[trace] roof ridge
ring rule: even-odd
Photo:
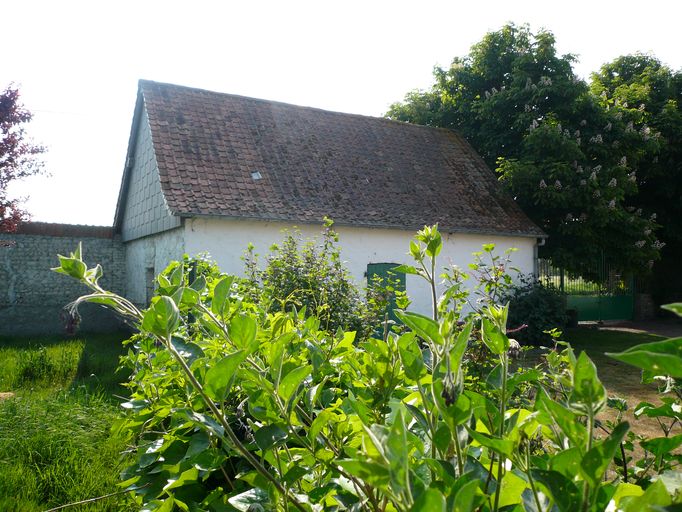
[[[371,119],[377,121],[381,121],[405,127],[435,131],[439,131],[454,134],[462,136],[455,130],[447,128],[427,125],[423,125],[381,117],[355,113],[345,112],[298,104],[281,101],[255,97],[203,88],[144,79],[139,79],[138,83],[141,89],[142,84],[148,84],[175,88],[230,97],[239,99],[255,101],[261,103],[278,105],[298,109],[304,109],[312,111],[358,118],[363,119]]]

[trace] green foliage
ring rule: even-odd
[[[304,310],[306,315],[317,317],[325,330],[335,331],[339,328],[358,332],[361,338],[367,337],[380,322],[379,314],[382,305],[364,301],[341,259],[337,233],[333,229],[333,222],[326,218],[321,243],[314,240],[303,241],[299,233],[286,232],[281,244],[273,245],[266,259],[266,267],[259,272],[253,246],[249,246],[245,259],[248,288],[244,293],[251,299],[261,303],[268,312]],[[369,295],[376,298],[378,290],[370,288]]]
[[[85,339],[31,338],[0,338],[0,390],[13,392],[14,396],[0,400],[0,510],[11,512],[38,512],[46,509],[117,492],[118,476],[126,463],[121,455],[126,448],[125,438],[110,435],[111,425],[119,415],[119,408],[110,394],[125,392],[117,383],[126,376],[116,373],[118,358],[122,352],[121,335],[92,335]],[[118,495],[82,506],[80,510],[97,511],[127,510],[125,496]]]
[[[509,314],[508,321],[510,326],[520,330],[514,332],[514,338],[523,344],[548,346],[552,340],[552,336],[546,332],[556,327],[562,327],[567,323],[565,297],[561,292],[550,284],[545,285],[537,280],[532,276],[521,276],[517,285],[511,288],[503,298],[503,302],[509,302]]]
[[[573,72],[574,56],[557,54],[553,35],[545,30],[533,34],[528,27],[510,24],[497,31],[486,34],[465,57],[455,58],[448,69],[435,68],[435,83],[430,91],[409,93],[404,102],[392,105],[387,114],[392,119],[451,128],[460,131],[492,168],[497,168],[503,183],[530,217],[551,236],[540,252],[559,266],[578,273],[589,273],[590,265],[603,256],[621,270],[641,272],[653,264],[662,246],[655,234],[657,224],[648,215],[660,209],[661,205],[637,203],[638,187],[647,180],[639,170],[651,156],[660,151],[662,135],[651,127],[637,129],[630,125],[632,108],[594,94]]]
[[[625,484],[614,472],[613,460],[630,425],[619,421],[604,439],[595,436],[596,416],[608,399],[591,360],[583,353],[576,357],[570,347],[548,353],[546,370],[512,371],[507,333],[508,308],[491,300],[507,279],[484,270],[483,301],[464,316],[460,270],[446,270],[446,295],[436,297],[435,260],[443,244],[436,226],[420,231],[410,247],[416,263],[401,270],[424,277],[434,293],[432,317],[402,310],[397,313],[407,332],[384,331],[384,337],[358,340],[354,333],[328,329],[319,319],[293,307],[268,312],[263,303],[250,302],[238,281],[215,274],[203,275],[204,285],[193,288],[199,296],[186,301],[189,278],[183,264],[172,264],[159,278],[158,296],[146,311],[132,310],[124,298],[112,298],[142,330],[130,342],[125,364],[133,371],[126,417],[117,425],[117,431],[127,434],[136,447],[135,462],[123,473],[124,483],[144,510],[351,510],[482,510],[605,510],[613,498],[616,508],[635,495],[639,507],[681,500],[654,481],[658,467],[634,484]],[[646,445],[657,453],[677,443],[676,437]],[[104,293],[86,271],[81,281],[97,295]],[[482,253],[492,254],[493,246],[487,246]]]

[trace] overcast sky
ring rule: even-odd
[[[24,105],[35,113],[28,130],[33,139],[49,148],[44,160],[50,175],[32,178],[10,189],[15,196],[29,196],[25,206],[38,221],[112,225],[131,124],[138,79],[143,78],[345,112],[379,116],[411,89],[430,87],[434,65],[447,66],[454,56],[461,56],[488,31],[498,29],[507,22],[528,23],[534,31],[542,27],[554,32],[559,52],[578,54],[576,70],[583,78],[617,56],[639,51],[653,54],[674,69],[682,69],[682,40],[679,35],[682,5],[679,1],[481,1],[253,1],[86,1],[22,0],[2,3],[3,54],[0,63],[0,89],[12,82],[21,89]]]

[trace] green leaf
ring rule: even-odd
[[[575,364],[573,378],[573,388],[569,396],[569,406],[576,411],[586,415],[591,411],[595,413],[602,409],[606,403],[607,395],[606,390],[598,378],[596,366],[594,364],[584,351],[582,351]]]
[[[446,501],[444,496],[439,490],[432,488],[428,488],[418,497],[410,510],[412,512],[446,512]]]
[[[232,318],[228,326],[228,334],[233,343],[238,347],[245,350],[249,353],[254,352],[258,347],[258,343],[256,339],[257,329],[257,321],[252,317],[245,314],[239,314]]]
[[[655,507],[666,507],[672,504],[672,499],[665,486],[661,480],[656,480],[653,484],[649,486],[641,496],[627,496],[622,498],[619,504],[619,508],[624,512],[637,512],[657,510]]]
[[[408,445],[405,425],[402,410],[399,410],[390,429],[386,442],[386,446],[392,485],[392,489],[401,492],[409,486],[409,476]]]
[[[421,273],[418,269],[413,266],[409,265],[398,265],[398,266],[391,268],[390,271],[396,273],[401,273],[413,275],[421,275]]]
[[[482,340],[491,352],[496,355],[500,355],[506,352],[509,348],[509,339],[494,322],[483,316],[481,326]]]
[[[277,391],[281,398],[286,402],[288,402],[292,395],[298,388],[301,383],[311,374],[312,368],[310,364],[302,367],[296,368],[288,373],[280,382]]]
[[[177,478],[173,478],[169,479],[167,485],[163,487],[165,491],[181,487],[185,485],[190,485],[195,483],[198,479],[199,471],[195,468],[191,468],[181,473]]]
[[[549,397],[544,389],[540,387],[538,393],[536,404],[536,409],[548,413],[564,434],[570,441],[572,446],[577,447],[585,446],[587,432],[584,426],[578,421],[578,417],[571,411],[558,402],[553,400]]]
[[[226,308],[229,306],[229,298],[232,285],[235,279],[235,276],[226,276],[219,281],[216,285],[213,292],[213,296],[211,304],[211,309],[213,313],[219,316],[223,316]]]
[[[682,303],[672,303],[670,304],[662,305],[661,308],[670,311],[674,313],[678,316],[682,317]]]
[[[180,320],[179,312],[175,303],[170,297],[164,296],[158,296],[153,298],[151,306],[144,314],[142,324],[142,329],[152,333],[162,338],[167,339],[178,327]]]
[[[414,332],[403,334],[398,340],[399,354],[404,370],[406,376],[410,379],[416,381],[422,376],[426,374],[425,366],[422,353],[420,349]]]
[[[629,423],[623,422],[617,426],[607,438],[594,446],[583,456],[580,466],[580,472],[586,480],[589,480],[592,486],[597,486],[601,480],[609,465],[613,459],[620,444],[629,429]]]
[[[256,443],[261,450],[265,451],[282,442],[287,438],[287,431],[275,424],[271,425],[267,425],[257,430],[254,434],[254,438]]]
[[[60,266],[52,269],[55,272],[64,274],[79,280],[83,279],[86,273],[87,267],[85,263],[78,258],[70,257],[65,257],[61,255],[58,255]]]
[[[495,438],[488,435],[476,431],[468,427],[466,427],[469,434],[473,439],[481,445],[490,449],[497,453],[511,459],[514,449],[514,444],[512,440]]]
[[[209,369],[206,373],[204,380],[204,390],[213,400],[220,401],[225,399],[239,365],[245,360],[247,353],[243,350],[239,350],[223,358]]]
[[[387,467],[375,462],[364,460],[348,459],[338,460],[337,464],[351,475],[359,478],[367,483],[381,488],[387,486],[390,480],[390,475]]]
[[[568,478],[557,471],[537,469],[531,469],[530,473],[533,479],[541,484],[546,490],[552,498],[558,509],[562,512],[573,512],[580,509],[581,499],[581,495],[576,485]]]
[[[670,453],[682,444],[682,433],[671,437],[660,437],[641,441],[640,444],[644,449],[658,456],[662,456],[666,454]]]
[[[677,378],[682,378],[682,337],[656,342],[636,345],[621,353],[607,353],[608,356],[618,360],[648,371],[650,371],[656,375],[667,375]]]
[[[442,345],[444,342],[443,338],[440,333],[438,323],[426,316],[417,313],[398,310],[395,311],[396,316],[407,326],[424,339],[428,340],[437,345]]]
[[[476,497],[477,491],[479,487],[479,481],[474,479],[468,482],[458,489],[454,497],[454,505],[453,512],[470,512],[475,509]]]

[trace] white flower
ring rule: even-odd
[[[609,201],[608,206],[609,209],[615,209],[616,204],[615,199],[611,199],[613,200]]]
[[[542,179],[539,184],[539,188],[542,189],[546,188],[547,186],[544,180],[545,179]]]
[[[531,112],[531,109],[530,105],[526,104],[524,106],[524,111],[527,112]]]
[[[605,99],[607,98],[607,94],[605,90],[604,89],[600,95],[600,97]]]
[[[563,130],[561,123],[558,123],[557,126],[557,130],[560,134]]]
[[[577,160],[575,160],[572,162],[572,166],[575,168],[579,167],[578,166],[578,164]]]
[[[595,137],[595,142],[599,144],[603,143],[602,135],[601,134],[597,134]]]
[[[581,179],[580,181],[580,185],[583,186],[584,186],[588,183],[587,182],[585,179]]]
[[[569,138],[570,136],[570,131],[567,129],[565,129],[563,133],[563,134],[565,138]]]
[[[666,244],[663,242],[658,241],[660,240],[655,240],[653,244],[652,243],[652,248],[658,250],[662,249]]]
[[[529,128],[529,131],[533,131],[534,130],[539,126],[537,120],[534,119],[531,124]]]
[[[494,87],[492,87],[491,91],[492,95],[493,95],[498,93],[498,90]]]
[[[595,198],[599,198],[601,195],[601,194],[599,190],[595,190],[593,194],[594,199]]]
[[[597,179],[597,173],[594,171],[593,171],[590,176],[590,179],[594,181],[598,180]]]
[[[631,120],[626,126],[626,132],[630,132],[634,131],[633,123]]]
[[[485,94],[486,99],[489,99],[491,96],[490,92],[486,90],[484,94]]]
[[[562,186],[561,182],[557,179],[554,184],[555,189],[559,190],[563,187]]]
[[[617,182],[616,178],[612,178],[609,182],[608,185],[609,187],[614,188],[617,186]]]
[[[634,171],[628,174],[628,180],[632,182],[636,182],[636,174]]]
[[[604,128],[605,131],[607,132],[611,131],[612,127],[612,123],[610,121]]]
[[[566,214],[565,218],[567,221],[571,221],[573,220],[573,216],[570,212]]]
[[[622,106],[624,107],[622,108],[628,108],[628,104],[627,102],[623,102]]]
[[[640,248],[641,248],[647,243],[643,240],[640,240],[634,243],[635,247]]]
[[[614,117],[618,120],[622,120],[623,114],[622,116],[622,112],[617,112]]]
[[[657,216],[657,214],[656,213],[652,213],[650,217],[651,222],[652,221],[656,220]]]
[[[599,173],[602,168],[602,165],[598,165],[593,168],[594,172]]]
[[[644,231],[645,236],[647,236],[651,234],[652,230],[648,228],[647,227]]]
[[[531,87],[532,83],[532,81],[530,77],[528,77],[526,81],[525,88],[527,90]]]
[[[639,105],[638,110],[640,111],[644,111],[645,109],[646,108],[644,103],[643,103]]]
[[[612,147],[617,148],[620,146],[620,141],[616,140],[617,141],[613,141],[612,146]]]
[[[587,122],[584,118],[582,121],[581,119],[580,126],[584,126],[583,127],[587,125]]]
[[[641,216],[642,214],[642,209],[640,208],[638,208],[635,212],[636,215]]]
[[[577,144],[580,145],[581,145],[581,138],[577,138],[576,141]]]
[[[625,156],[623,156],[620,160],[619,164],[622,166],[626,166],[627,164],[627,157]]]
[[[576,170],[576,173],[581,174],[583,173],[583,168],[582,166],[578,166]]]
[[[579,138],[581,134],[580,131],[581,130],[575,130],[574,135],[574,137]]]

